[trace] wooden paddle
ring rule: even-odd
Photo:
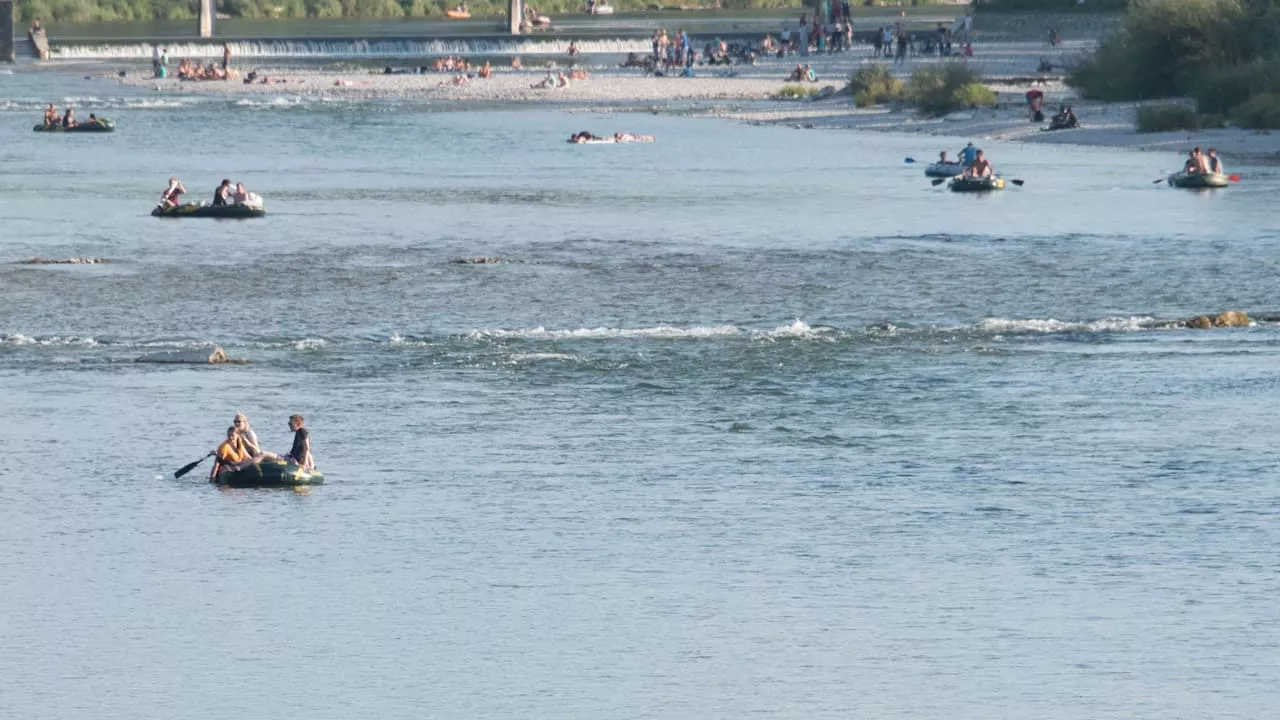
[[[216,451],[212,451],[196,461],[190,463],[175,471],[174,476],[175,479],[180,478],[191,471],[205,459],[214,455]]]

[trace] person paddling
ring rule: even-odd
[[[959,153],[961,163],[967,167],[972,164],[980,153],[974,146],[972,142],[969,142]]]
[[[64,129],[69,129],[75,127],[77,123],[74,118],[72,107],[69,105],[62,119],[62,125]]]
[[[985,159],[983,151],[979,149],[976,153],[974,161],[963,171],[963,177],[973,179],[990,177],[994,174],[991,164]]]
[[[165,191],[163,191],[161,201],[161,206],[165,208],[177,207],[179,196],[186,193],[185,187],[181,183],[176,177],[169,178],[169,184]]]
[[[238,470],[250,462],[250,458],[244,447],[235,424],[227,429],[226,439],[215,451],[215,461],[211,469],[209,478],[211,482],[222,472]]]
[[[228,179],[223,179],[220,185],[215,191],[213,202],[213,206],[224,206],[229,204],[228,200],[233,189],[232,182]]]
[[[46,110],[44,116],[44,125],[47,127],[52,127],[58,124],[59,120],[59,115],[53,103],[51,103]]]

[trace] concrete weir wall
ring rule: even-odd
[[[16,19],[16,9],[14,5],[14,0],[0,0],[0,61],[15,62],[14,28]]]

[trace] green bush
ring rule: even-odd
[[[852,77],[849,86],[857,107],[863,108],[900,99],[903,94],[904,85],[902,81],[893,76],[885,66],[876,64],[859,69]]]
[[[1230,114],[1232,123],[1240,127],[1259,129],[1280,129],[1280,92],[1264,92],[1233,108]]]
[[[990,107],[997,104],[997,93],[981,83],[975,82],[961,86],[953,94],[953,103],[960,107],[974,108],[979,107]]]
[[[1271,27],[1260,19],[1268,14],[1256,0],[1133,0],[1121,30],[1102,39],[1093,55],[1078,62],[1068,81],[1087,97],[1108,100],[1126,100],[1185,95],[1206,69],[1237,65],[1259,56],[1260,40],[1272,35],[1259,32],[1259,27]]]
[[[934,116],[942,116],[960,108],[970,106],[959,101],[961,92],[970,93],[975,91],[965,89],[972,85],[981,85],[981,74],[961,61],[924,67],[913,73],[907,86],[906,95],[923,113]]]
[[[1180,105],[1148,106],[1138,108],[1136,126],[1138,132],[1162,132],[1180,130],[1197,130],[1201,127],[1199,117],[1192,108]]]
[[[806,99],[818,95],[820,90],[815,87],[796,84],[788,84],[783,86],[779,92],[774,96],[778,99]]]
[[[1264,92],[1280,92],[1280,61],[1266,62],[1253,62],[1241,65],[1206,70],[1199,75],[1191,89],[1191,96],[1195,99],[1200,112],[1225,114],[1251,97]]]

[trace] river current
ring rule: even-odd
[[[986,143],[997,169],[1026,185],[981,197],[932,188],[915,163],[969,139],[799,130],[666,115],[574,113],[405,103],[160,97],[97,80],[20,70],[0,78],[0,705],[21,718],[1126,718],[1262,718],[1277,705],[1280,484],[1275,440],[1280,325],[1206,331],[1170,328],[1166,321],[1230,309],[1275,314],[1277,168],[1228,160],[1241,183],[1207,194],[1153,184],[1181,162],[1177,154]],[[288,449],[287,415],[305,414],[326,484],[306,492],[214,489],[204,466],[178,480],[172,471],[214,448],[236,411],[245,411],[269,448]],[[264,196],[269,216],[251,221],[165,220],[147,216],[171,174],[206,201],[224,176]],[[32,134],[47,101],[116,119],[111,135]],[[134,363],[142,354],[218,343],[244,364],[211,367]],[[563,138],[578,130],[656,134],[653,145],[569,146]],[[110,258],[103,265],[24,265],[30,256]]]

